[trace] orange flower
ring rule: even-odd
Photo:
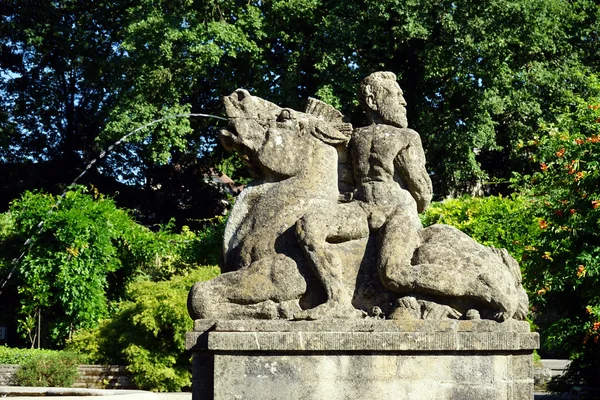
[[[600,328],[600,322],[594,322],[592,328],[593,331],[598,331]]]
[[[556,152],[556,156],[560,158],[561,157],[564,155],[565,151],[565,150],[563,147],[562,149]]]
[[[584,266],[583,265],[579,265],[577,269],[577,277],[580,278],[586,275],[586,270]]]
[[[544,229],[548,226],[546,221],[544,220],[539,220],[539,225],[540,229]]]
[[[593,209],[594,209],[598,208],[600,205],[600,200],[594,200],[591,202]]]
[[[579,173],[578,171],[575,177],[575,181],[579,181],[579,180],[583,179],[584,175],[585,177],[585,172],[581,171]]]
[[[569,211],[571,215],[573,215],[578,211],[575,209],[571,208]]]
[[[544,288],[540,289],[537,292],[538,295],[542,295],[546,293],[546,289]]]
[[[545,172],[545,170],[546,172],[548,168],[546,163],[541,163],[540,166],[541,170]]]
[[[585,141],[581,139],[575,139],[575,143],[578,145],[580,145],[584,143]]]

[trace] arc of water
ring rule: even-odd
[[[84,170],[74,179],[72,183],[67,186],[62,193],[58,196],[57,200],[47,213],[47,217],[60,205],[68,190],[74,186],[90,169],[95,163],[105,157],[111,151],[136,133],[146,128],[162,121],[184,117],[196,117],[213,118],[228,121],[226,118],[209,114],[197,113],[183,113],[181,114],[175,114],[151,121],[135,129],[124,136],[101,152],[98,156],[88,163]],[[33,238],[37,235],[41,234],[44,228],[45,220],[41,220],[36,227],[37,231],[23,243],[24,250],[11,261],[11,270],[0,286],[0,297],[6,285],[10,281],[23,257],[29,252],[33,244]]]

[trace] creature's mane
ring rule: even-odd
[[[313,98],[309,98],[305,109],[305,113],[312,115],[322,120],[329,122],[339,131],[346,136],[350,136],[352,132],[352,125],[346,122],[346,119],[343,114],[332,106],[320,100]]]

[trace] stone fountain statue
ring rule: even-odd
[[[352,130],[338,111],[312,98],[304,113],[278,106],[239,89],[224,99],[230,126],[220,134],[226,148],[236,150],[259,178],[239,196],[231,213],[225,232],[223,274],[212,281],[197,283],[189,294],[189,312],[194,319],[292,319],[363,318],[374,314],[392,319],[409,318],[493,319],[501,322],[509,318],[524,319],[529,299],[522,288],[519,265],[505,250],[482,246],[454,228],[445,225],[421,226],[418,214],[426,209],[432,197],[432,184],[425,167],[425,158],[419,134],[408,128],[403,94],[392,72],[375,72],[362,81],[359,100],[372,124]],[[350,163],[354,190],[340,200],[338,170],[340,154]]]
[[[240,89],[223,99],[230,125],[220,133],[224,147],[235,151],[259,178],[238,196],[225,229],[223,274],[211,281],[195,283],[189,294],[188,311],[197,324],[188,338],[188,348],[196,349],[194,380],[207,396],[194,389],[195,400],[213,398],[359,399],[368,396],[379,399],[392,398],[400,388],[413,394],[397,398],[462,398],[519,399],[529,396],[531,352],[538,340],[523,320],[527,314],[528,298],[522,286],[519,266],[506,250],[483,246],[453,227],[445,225],[422,227],[418,214],[427,208],[432,198],[432,184],[425,167],[425,156],[419,134],[408,127],[403,93],[392,72],[375,72],[362,81],[358,97],[371,125],[353,129],[340,112],[317,99],[310,99],[304,112],[280,107]],[[369,389],[306,395],[305,375],[298,381],[272,381],[268,384],[285,385],[284,392],[265,398],[263,381],[230,380],[230,362],[218,367],[218,352],[260,352],[242,359],[242,376],[265,377],[251,368],[270,360],[297,371],[318,366],[307,366],[314,352],[324,351],[330,362],[349,355],[352,372],[372,374],[371,382],[387,381],[352,352],[393,351],[396,362],[403,365],[409,361],[397,351],[425,351],[428,362],[436,362],[448,352],[485,350],[487,354],[515,349],[525,354],[518,360],[527,370],[485,378],[498,384],[462,393],[459,385],[475,376],[459,377],[451,366],[446,378],[430,377],[416,384],[394,379],[394,395],[389,394],[378,384]],[[469,353],[456,361],[476,371],[482,359]],[[268,352],[308,352],[294,362]],[[200,369],[207,362],[215,377],[202,382]],[[525,397],[506,394],[518,383],[525,388]],[[492,362],[503,367],[515,362],[510,356]],[[447,387],[437,385],[448,378],[456,395],[447,395]],[[500,335],[508,335],[510,344],[494,342]],[[380,355],[372,355],[367,363],[381,363]]]

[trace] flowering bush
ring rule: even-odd
[[[538,168],[533,174],[521,176],[515,181],[522,186],[521,194],[529,198],[529,205],[537,219],[541,231],[537,243],[528,255],[526,280],[533,294],[531,299],[534,307],[544,312],[538,318],[544,346],[565,351],[574,359],[568,376],[569,381],[591,385],[596,384],[600,362],[600,172],[600,98],[589,102],[581,101],[570,110],[560,113],[556,123],[540,127],[540,136],[523,147],[532,151],[531,160]]]

